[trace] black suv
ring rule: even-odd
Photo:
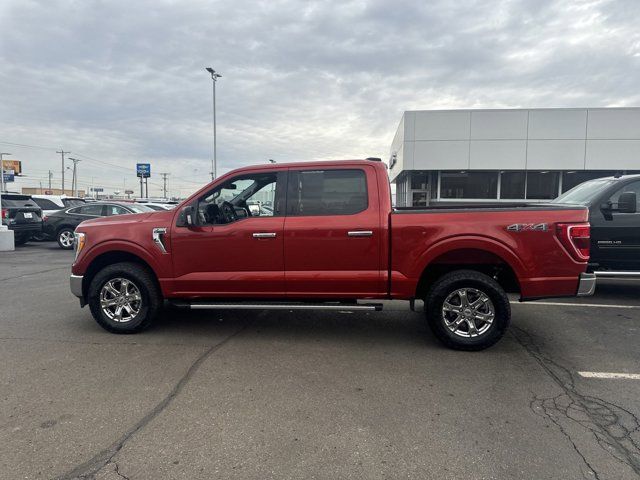
[[[583,183],[566,192],[554,200],[553,203],[578,204],[589,207],[589,221],[591,225],[591,243],[590,268],[596,271],[599,276],[640,276],[640,174],[595,179]]]
[[[1,193],[1,212],[2,224],[14,231],[14,239],[15,245],[21,245],[27,242],[33,235],[41,232],[43,223],[41,209],[29,195],[25,195],[9,193]]]

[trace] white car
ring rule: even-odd
[[[146,202],[135,202],[150,208],[157,211],[171,210],[172,209],[177,205],[175,204],[168,203]]]
[[[42,218],[44,222],[47,216],[65,208],[69,208],[85,204],[85,200],[82,198],[63,195],[43,195],[37,194],[31,196],[35,202],[42,210]],[[32,236],[33,240],[41,241],[49,238],[43,233],[39,233]]]

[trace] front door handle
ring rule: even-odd
[[[274,232],[257,232],[252,234],[253,238],[261,239],[266,238],[274,238],[278,235]]]
[[[347,234],[350,237],[371,237],[373,234],[373,232],[369,230],[360,230],[356,231],[348,231]]]

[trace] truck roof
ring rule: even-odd
[[[235,173],[246,171],[251,171],[257,169],[262,169],[267,168],[275,170],[304,167],[305,168],[311,168],[315,167],[322,168],[326,168],[330,166],[347,166],[351,165],[355,166],[370,165],[386,168],[386,164],[377,159],[376,160],[362,159],[349,159],[345,160],[324,160],[291,162],[270,164],[257,164],[239,168],[232,170]]]

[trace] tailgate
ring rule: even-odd
[[[6,209],[7,211],[7,218],[10,224],[20,225],[29,224],[40,223],[42,222],[41,209],[37,207],[10,207]]]

